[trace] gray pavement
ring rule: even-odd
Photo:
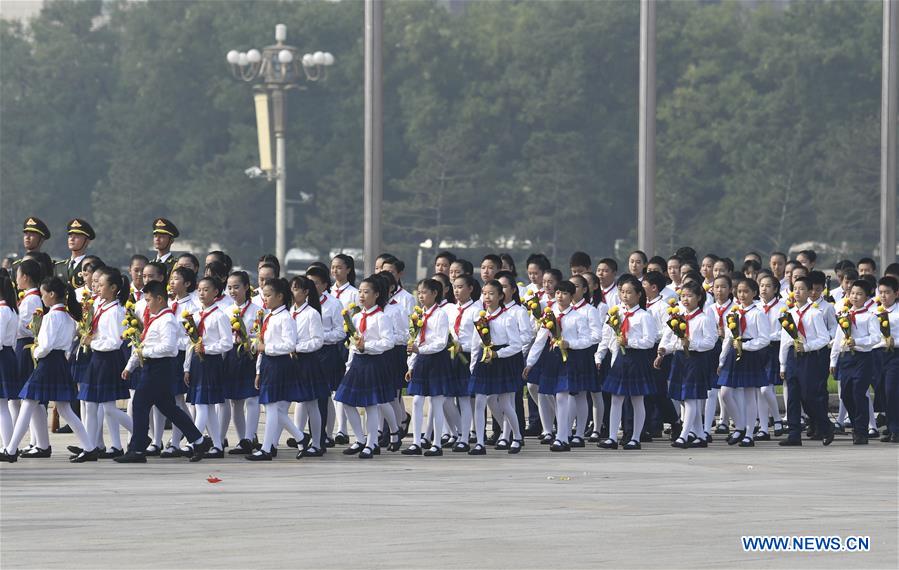
[[[331,451],[324,458],[296,460],[286,447],[272,463],[251,463],[235,457],[189,465],[185,460],[153,460],[147,465],[128,466],[106,462],[71,465],[64,450],[74,437],[53,435],[54,456],[46,460],[26,460],[0,466],[0,568],[17,568],[515,568],[758,568],[896,568],[899,446],[878,443],[854,448],[844,435],[827,449],[813,441],[800,448],[777,448],[775,441],[750,449],[730,448],[717,441],[710,449],[678,450],[663,442],[648,444],[639,452],[599,450],[594,446],[555,455],[531,439],[518,457],[491,450],[485,458],[449,453],[440,459],[387,454],[366,462]],[[871,536],[871,550],[866,553],[746,553],[739,544],[741,535],[780,535]]]

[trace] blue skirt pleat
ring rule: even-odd
[[[731,349],[728,353],[718,379],[718,385],[733,388],[750,388],[766,386],[768,382],[766,370],[767,360],[767,354],[764,350],[754,351],[744,351],[740,360],[736,360],[736,350]]]
[[[323,374],[328,386],[330,392],[336,391],[342,380],[346,370],[346,359],[342,350],[343,344],[339,344],[325,345],[316,353],[319,358]]]
[[[16,340],[15,352],[19,377],[19,389],[14,393],[18,394],[22,387],[31,375],[34,370],[34,363],[31,354],[31,349],[26,347],[34,342],[33,337],[27,337]]]
[[[391,379],[394,390],[402,390],[405,386],[405,375],[408,370],[406,345],[397,345],[385,353],[389,364],[389,375]]]
[[[691,351],[688,356],[682,351],[675,351],[670,370],[667,396],[672,399],[681,401],[689,399],[707,399],[709,379],[708,380],[709,369],[708,360],[711,356],[711,351],[701,352]]]
[[[522,374],[524,367],[524,360],[521,353],[518,352],[508,357],[502,358],[496,358],[489,363],[478,361],[475,366],[470,378],[468,390],[472,394],[492,395],[497,394],[514,393],[522,389],[523,383]]]
[[[782,385],[783,381],[780,376],[780,364],[779,359],[780,341],[773,341],[765,350],[767,353],[766,368],[765,372],[768,385]]]
[[[70,368],[65,356],[65,352],[61,350],[53,350],[46,356],[38,360],[37,365],[19,393],[19,398],[41,401],[55,401],[68,402],[76,399],[77,391],[71,376]]]
[[[0,398],[11,400],[12,399],[18,399],[23,383],[19,377],[18,366],[15,349],[10,346],[0,348]]]
[[[458,389],[457,372],[454,368],[448,349],[444,349],[440,352],[433,354],[418,354],[413,364],[411,378],[407,390],[408,395],[431,396],[455,396]]]
[[[467,352],[463,352],[455,358],[450,360],[454,376],[454,381],[447,396],[460,397],[469,397],[473,395],[469,391],[469,383],[471,376],[470,361],[471,363],[471,353]],[[460,357],[464,354],[464,360]]]
[[[252,397],[258,396],[259,391],[255,388],[256,364],[256,359],[246,352],[241,352],[238,356],[238,350],[235,346],[225,354],[225,379],[224,398],[234,400],[241,400]]]
[[[354,407],[366,407],[393,401],[396,396],[395,382],[390,374],[395,368],[390,365],[390,356],[388,352],[380,355],[354,354],[352,361],[334,397],[335,401]]]
[[[106,352],[92,351],[89,366],[86,372],[84,381],[79,386],[78,399],[90,402],[103,403],[129,398],[128,385],[120,376],[126,365],[124,358],[120,349]]]
[[[284,401],[298,401],[299,389],[295,366],[292,359],[289,355],[271,356],[263,354],[260,365],[260,377],[259,404],[265,404]]]
[[[193,354],[190,369],[190,382],[187,392],[187,401],[192,404],[218,404],[224,402],[224,355],[205,355],[200,360],[199,355]]]
[[[603,384],[603,391],[613,394],[630,396],[639,395],[649,395],[654,393],[654,382],[652,370],[652,362],[654,351],[650,349],[642,349],[626,348],[625,354],[619,351]]]
[[[294,363],[298,386],[298,395],[294,401],[299,402],[304,402],[316,400],[329,394],[330,390],[324,378],[319,357],[317,353],[296,353]]]

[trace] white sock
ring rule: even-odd
[[[94,440],[89,438],[87,433],[81,421],[71,408],[70,402],[54,402],[61,418],[71,427],[73,432],[81,443],[82,448],[86,450],[93,450]]]
[[[460,414],[460,434],[463,439],[463,443],[467,443],[470,431],[473,429],[474,411],[473,402],[473,398],[468,396],[462,396],[458,398]]]
[[[630,397],[634,412],[633,425],[632,440],[639,441],[640,436],[643,432],[643,428],[645,423],[645,416],[644,396],[632,396]]]
[[[105,402],[99,405],[104,413],[106,423],[109,433],[112,447],[119,449],[123,449],[120,433],[120,426],[124,427],[129,433],[133,432],[133,424],[131,418],[124,412],[116,407],[116,403],[114,402]]]
[[[289,410],[290,402],[279,402],[279,409],[280,419],[282,423],[282,428],[289,432],[298,442],[302,440],[304,436],[303,431],[290,419]]]
[[[734,420],[735,430],[742,430],[746,424],[744,417],[745,408],[743,400],[743,393],[742,389],[723,386],[720,390],[720,396],[727,404],[727,408]]]
[[[162,447],[165,422],[165,416],[153,405],[151,412],[151,416],[153,420],[151,428],[152,440],[152,444]],[[204,428],[198,428],[202,431]],[[175,429],[173,423],[173,431]]]
[[[215,405],[219,421],[219,432],[224,440],[231,422],[232,411],[231,413],[232,401],[227,399],[222,403]]]
[[[710,434],[713,421],[714,422],[716,407],[718,403],[719,390],[717,387],[712,389],[708,390],[708,396],[705,402],[703,431]]]
[[[381,416],[380,418],[381,405],[374,405],[365,407],[366,415],[366,424],[367,432],[366,446],[373,450],[377,447],[378,437],[378,431],[381,425]]]
[[[555,414],[555,399],[554,397],[542,394],[538,394],[537,405],[538,403],[538,410],[543,429],[543,433],[548,434],[553,433],[553,421]]]
[[[752,437],[755,425],[759,415],[757,404],[758,400],[759,388],[751,387],[747,388],[742,388],[744,405],[744,414],[746,434],[750,437]],[[767,418],[765,418],[765,423],[767,427]]]
[[[336,415],[337,425],[337,431],[340,433],[347,434],[348,432],[347,428],[348,416],[348,412],[345,410],[346,406],[340,402],[335,402]],[[358,416],[358,410],[356,415]]]
[[[444,396],[434,396],[430,398],[430,415],[434,418],[433,425],[442,426],[444,423]],[[441,445],[442,434],[435,431],[435,435],[432,440],[432,445],[440,449]]]
[[[8,443],[12,434],[14,425],[11,413],[9,407],[9,401],[5,398],[0,398],[0,439],[5,447]]]
[[[621,421],[622,411],[624,400],[624,395],[611,394],[611,407],[609,415],[609,439],[618,442],[618,433]]]
[[[281,433],[281,422],[279,418],[278,405],[278,401],[264,405],[265,411],[265,427],[263,441],[261,450],[271,454],[273,448],[276,447]]]
[[[736,429],[740,429],[739,424],[736,424],[736,417],[735,412],[732,411],[727,404],[727,400],[725,399],[723,390],[719,389],[718,396],[720,409],[719,422],[725,425],[728,425],[728,418],[734,418]]]
[[[423,412],[425,400],[425,397],[420,395],[413,396],[412,419],[412,427],[413,445],[421,446],[421,430],[423,422]]]
[[[379,416],[386,422],[391,433],[395,433],[399,431],[399,421],[405,418],[405,408],[402,406],[399,407],[400,413],[399,417],[396,412],[395,399],[393,403],[383,404],[379,404]]]
[[[6,442],[5,451],[9,454],[17,454],[18,446],[22,438],[28,430],[35,409],[41,407],[38,401],[25,399],[27,400],[21,400],[19,412],[10,437]]]
[[[348,406],[344,406],[341,404],[344,410],[345,415],[357,442],[366,442],[366,437],[363,431],[361,417],[358,411],[355,407]]]
[[[253,397],[250,397],[245,400],[246,412],[246,417],[245,430],[243,434],[244,439],[251,440],[257,435],[258,428],[261,405],[260,407],[258,395]]]
[[[604,409],[604,402],[601,392],[592,392],[591,396],[593,407],[593,430],[598,433],[601,431],[602,424],[605,410]]]
[[[569,416],[570,408],[570,399],[569,392],[560,392],[555,395],[556,405],[555,407],[556,411],[555,415],[557,427],[556,439],[564,443],[569,442],[569,435],[571,431],[571,421]]]
[[[329,393],[328,402],[328,412],[326,426],[326,433],[333,436],[336,423],[336,408],[334,400],[333,402],[333,398]]]
[[[303,403],[298,403],[294,408],[293,422],[301,431],[305,431],[305,427],[309,417],[308,411],[306,407],[301,404]]]
[[[182,432],[173,421],[171,433],[171,443],[175,448],[180,447],[180,442],[183,436]],[[185,394],[179,394],[174,397],[176,406],[183,410],[190,417],[189,409],[185,401]]]
[[[575,436],[579,438],[583,438],[585,434],[585,431],[589,410],[587,399],[587,392],[581,390],[577,395],[572,397],[575,419]]]
[[[88,435],[88,439],[95,446],[98,439],[99,426],[98,423],[98,416],[99,404],[95,402],[81,401],[84,420],[84,426]]]
[[[104,433],[104,425],[105,415],[104,410],[102,406],[98,406],[96,419],[98,427],[96,434],[95,444],[97,448],[105,448]]]
[[[246,399],[241,399],[239,400],[231,400],[231,409],[233,421],[238,439],[241,439],[246,431],[246,418],[245,411]],[[225,429],[223,431],[223,436],[227,434],[228,425],[225,425]]]
[[[31,435],[34,441],[35,446],[42,449],[46,449],[50,447],[48,423],[48,412],[46,406],[40,405],[32,409],[30,416],[30,427]]]
[[[443,403],[443,408],[447,430],[448,433],[454,436],[460,436],[464,434],[464,432],[461,426],[461,416],[459,408],[456,405],[455,399],[452,397],[445,397]]]
[[[486,426],[486,416],[487,400],[488,396],[483,394],[475,394],[474,419],[477,443],[483,447],[484,443]]]
[[[321,414],[319,409],[317,400],[313,400],[305,402],[300,405],[305,408],[305,412],[309,419],[311,441],[307,448],[314,448],[318,449],[320,445],[322,432],[321,419]]]
[[[527,383],[526,385],[528,393],[533,401],[538,404],[538,416],[542,424],[542,416],[539,416],[539,385],[532,383]],[[529,422],[533,422],[534,418],[528,417]]]
[[[874,409],[874,396],[871,389],[868,387],[867,396],[867,400],[869,415],[869,429],[877,429],[876,420],[876,415]]]

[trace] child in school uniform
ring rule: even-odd
[[[458,434],[461,430],[460,426],[461,416],[458,407],[455,402],[455,398],[448,393],[443,401],[444,421],[444,426],[434,426],[434,414],[429,414],[425,438],[429,441],[433,441],[433,432],[442,432],[440,439],[442,448],[452,448],[458,440]],[[438,309],[446,314],[449,322],[449,315],[448,310],[455,305],[456,301],[453,293],[452,282],[446,274],[436,273],[430,277],[441,285],[441,292],[442,298],[437,304]],[[451,347],[451,338],[447,336],[448,351]],[[455,387],[454,381],[448,385],[448,391]],[[455,352],[451,351],[451,362],[456,356]],[[451,365],[451,373],[455,375],[455,370]]]
[[[849,325],[850,331],[848,337],[841,326],[838,330],[831,349],[830,364],[831,374],[835,374],[841,385],[841,396],[853,425],[853,445],[868,444],[869,411],[867,391],[874,379],[874,366],[872,350],[882,339],[876,314],[866,306],[875,291],[868,281],[861,279],[854,282],[847,296],[849,307],[847,311],[838,315],[838,319],[842,319]]]
[[[351,305],[358,305],[358,290],[355,286],[356,277],[354,260],[351,256],[344,254],[338,254],[331,260],[330,275],[334,279],[334,283],[330,290],[331,295],[344,306],[342,308],[347,308]]]
[[[874,348],[882,350],[882,372],[879,381],[883,383],[883,389],[885,398],[887,425],[887,432],[881,437],[880,441],[886,443],[899,443],[899,359],[896,355],[895,340],[899,333],[899,306],[896,302],[899,291],[899,280],[892,276],[887,276],[880,279],[878,283],[878,291],[882,306],[878,311],[878,319],[886,318],[889,328],[889,336],[884,336],[881,330],[882,339]]]
[[[342,408],[333,401],[333,394],[337,389],[345,373],[344,342],[346,335],[344,330],[342,312],[344,305],[329,293],[330,281],[328,271],[310,266],[305,275],[314,282],[319,296],[321,311],[323,335],[323,346],[318,352],[324,378],[329,388],[324,404],[320,401],[319,405],[325,426],[323,437],[322,450],[337,443],[345,444],[349,443],[346,434],[346,417]],[[339,432],[332,438],[336,424]]]
[[[446,313],[438,307],[443,295],[442,285],[434,279],[424,279],[419,282],[417,288],[419,305],[422,311],[420,316],[421,330],[408,347],[409,356],[406,377],[408,384],[407,392],[413,396],[412,427],[413,443],[400,453],[407,455],[443,456],[441,432],[444,422],[444,402],[451,392],[455,381],[448,346],[449,325]],[[424,403],[427,397],[430,409],[430,419],[436,427],[431,447],[423,452],[421,439]]]
[[[542,294],[540,298],[541,309],[552,308],[555,303],[555,294],[556,288],[564,279],[560,270],[554,268],[550,268],[544,272]]]
[[[53,401],[61,417],[70,426],[85,450],[84,454],[70,458],[73,462],[96,461],[99,454],[80,420],[69,404],[76,396],[76,390],[67,361],[67,353],[71,348],[75,337],[76,321],[81,319],[81,305],[77,302],[74,290],[57,277],[50,277],[41,282],[40,299],[48,309],[44,315],[32,354],[38,363],[18,395],[22,402],[12,434],[0,456],[0,462],[15,462],[18,457],[18,445],[29,426],[34,410],[40,406],[40,401]]]
[[[677,448],[707,447],[702,420],[703,401],[708,397],[708,377],[711,371],[708,361],[718,340],[717,329],[713,320],[704,310],[706,294],[699,282],[691,281],[680,286],[679,295],[683,318],[687,327],[682,338],[678,337],[666,323],[657,351],[654,367],[661,368],[661,359],[668,355],[673,355],[669,372],[667,398],[683,402],[684,407],[681,431],[670,445]]]
[[[373,276],[363,280],[359,289],[359,305],[362,310],[353,317],[353,323],[357,333],[351,337],[350,357],[346,374],[335,395],[335,400],[344,404],[347,416],[357,441],[342,452],[347,455],[358,454],[359,459],[368,459],[381,452],[378,443],[378,433],[381,423],[381,405],[390,403],[395,397],[395,383],[390,376],[392,369],[386,353],[395,346],[392,319],[383,312],[388,300],[387,282],[381,278]],[[390,434],[390,450],[399,449],[398,431]],[[363,435],[361,418],[358,409],[364,406],[366,414],[366,435]]]
[[[255,386],[255,362],[253,347],[258,333],[255,329],[255,325],[263,309],[249,298],[250,282],[248,274],[243,271],[233,271],[227,280],[227,292],[234,302],[231,312],[231,319],[239,319],[246,331],[248,346],[238,346],[237,341],[237,332],[235,331],[235,346],[225,354],[225,403],[218,406],[220,412],[223,438],[227,432],[232,416],[239,439],[237,446],[227,452],[231,455],[245,455],[252,452],[257,433],[260,411],[258,391]]]
[[[193,314],[197,334],[201,337],[198,342],[189,346],[185,356],[184,368],[184,380],[188,386],[187,401],[195,406],[195,425],[200,430],[206,429],[212,440],[212,448],[204,457],[211,458],[224,458],[221,426],[215,405],[224,403],[224,356],[233,346],[233,337],[230,320],[217,300],[220,296],[223,289],[221,281],[214,277],[200,279],[197,290],[202,309]]]
[[[467,452],[471,450],[468,438],[469,431],[473,429],[473,408],[472,395],[469,389],[472,338],[477,335],[474,330],[474,323],[483,307],[480,300],[481,292],[480,284],[470,275],[462,275],[453,280],[453,289],[456,303],[447,309],[450,333],[461,351],[451,362],[454,372],[455,381],[451,393],[458,402],[460,417],[456,443],[453,447],[453,452]]]
[[[618,264],[616,260],[611,258],[603,258],[598,262],[595,273],[600,283],[599,293],[602,301],[609,307],[617,306],[621,303],[618,296],[617,281]]]
[[[828,345],[830,338],[822,313],[811,299],[810,294],[813,285],[811,277],[802,276],[793,281],[794,306],[789,311],[799,336],[795,341],[782,325],[778,326],[781,338],[778,347],[780,375],[789,388],[792,397],[787,401],[788,437],[778,445],[785,446],[801,446],[801,430],[800,419],[803,408],[809,417],[810,426],[822,440],[824,445],[829,445],[833,440],[833,427],[830,422],[827,409]],[[763,425],[768,420],[760,415]]]
[[[513,401],[514,394],[518,393],[522,386],[521,376],[524,366],[522,354],[521,333],[518,319],[504,307],[504,294],[502,284],[495,280],[490,280],[482,287],[483,308],[473,326],[487,328],[492,345],[485,347],[478,333],[472,336],[470,369],[472,373],[468,390],[475,395],[475,405],[476,445],[468,453],[475,456],[485,455],[486,410],[489,398],[496,401],[493,407],[510,420],[514,437],[507,452],[514,454],[519,452],[522,444],[522,437]]]
[[[589,416],[592,412],[593,422],[593,429],[587,440],[595,443],[601,440],[599,433],[603,420],[605,406],[601,390],[602,378],[601,373],[591,365],[592,374],[585,389],[574,396],[575,402],[576,429],[575,434],[570,443],[572,447],[580,447],[585,446],[584,436]],[[575,292],[572,298],[572,307],[586,316],[590,330],[590,350],[591,363],[595,358],[595,354],[602,337],[602,329],[608,313],[608,306],[604,304],[598,294],[594,304],[588,301],[588,278],[597,279],[591,274],[585,274],[570,278],[575,287]],[[588,393],[592,402],[592,410],[588,406]]]
[[[572,307],[571,303],[576,287],[571,281],[563,281],[557,286],[555,306],[552,310],[555,318],[556,331],[541,327],[529,352],[523,375],[527,380],[530,365],[535,364],[541,353],[546,354],[540,381],[540,395],[554,398],[555,421],[557,426],[555,437],[549,448],[555,452],[570,451],[571,445],[569,441],[575,406],[573,393],[585,392],[590,385],[593,375],[592,355],[589,350],[591,339],[589,318]],[[547,415],[545,425],[553,425]],[[579,447],[584,445],[583,438],[579,438]],[[563,359],[563,350],[567,352]]]
[[[604,328],[603,337],[595,356],[596,367],[600,367],[606,352],[613,352],[612,364],[603,385],[603,391],[612,393],[608,437],[597,446],[608,449],[618,449],[618,431],[625,397],[629,397],[634,409],[632,439],[623,446],[625,450],[641,450],[639,438],[645,422],[644,396],[653,393],[652,358],[652,349],[655,345],[658,332],[658,326],[655,318],[645,310],[646,296],[642,284],[638,278],[630,274],[624,274],[619,280],[619,296],[622,304],[616,308],[620,325],[620,333],[616,333],[608,323]]]
[[[0,271],[0,441],[4,446],[9,440],[13,430],[13,418],[10,410],[9,403],[12,399],[17,399],[21,387],[15,353],[16,335],[19,322],[17,308],[15,288],[9,275],[4,271]]]
[[[653,368],[655,391],[643,400],[646,407],[647,424],[644,430],[644,434],[635,434],[644,437],[661,436],[664,422],[671,426],[671,440],[676,439],[682,429],[682,425],[672,401],[668,396],[668,378],[670,374],[671,358],[664,354],[659,369]],[[643,285],[647,299],[646,310],[656,317],[658,326],[657,341],[654,349],[657,349],[667,322],[667,311],[676,301],[674,296],[667,298],[662,294],[667,284],[664,275],[658,271],[648,271],[643,280]]]
[[[781,346],[782,327],[780,321],[782,310],[786,310],[786,305],[779,295],[779,281],[771,272],[763,271],[758,278],[760,299],[759,306],[768,319],[770,327],[770,339],[766,367],[767,384],[761,388],[758,400],[759,431],[755,436],[755,440],[760,441],[770,440],[768,421],[769,416],[773,421],[774,435],[779,437],[783,434],[782,417],[779,409],[775,386],[784,384],[780,374],[779,354]]]
[[[522,347],[522,357],[526,358],[536,336],[535,322],[522,304],[514,274],[508,271],[504,270],[496,273],[494,278],[503,285],[504,300],[504,306],[518,321]],[[520,393],[516,393],[513,398],[515,409],[520,431],[525,432],[525,420],[524,401]],[[496,443],[496,448],[500,450],[509,449],[511,431],[511,427],[508,423],[508,418],[504,418],[500,438]]]
[[[406,348],[409,340],[409,332],[408,325],[412,307],[406,303],[403,293],[409,294],[399,287],[395,268],[399,261],[389,256],[385,261],[383,267],[389,267],[393,270],[385,269],[376,274],[376,278],[382,280],[388,293],[388,299],[382,311],[391,323],[391,333],[394,343],[393,348],[388,351],[389,376],[393,381],[395,397],[389,402],[381,405],[380,415],[388,427],[389,433],[397,432],[401,438],[406,436],[412,418],[406,411],[401,393],[405,386],[405,376],[408,369]],[[386,432],[379,437],[379,446],[386,446],[388,441]]]
[[[116,401],[130,398],[127,386],[121,379],[121,373],[126,364],[121,348],[124,327],[122,323],[125,315],[123,304],[127,301],[130,290],[128,278],[123,276],[116,268],[102,267],[95,272],[98,276],[97,299],[95,303],[90,336],[81,340],[89,345],[92,355],[86,377],[79,393],[79,399],[86,404],[85,427],[92,442],[98,442],[100,430],[98,408],[102,408],[111,441],[111,449],[100,454],[100,458],[112,458],[124,455],[119,429],[120,425],[130,432],[134,429],[132,419],[117,407]],[[77,460],[86,460],[82,449]]]
[[[758,296],[758,285],[754,280],[743,278],[737,281],[736,288],[737,305],[731,309],[731,314],[740,316],[737,328],[725,327],[725,336],[719,361],[719,376],[718,385],[722,387],[721,393],[735,422],[736,430],[727,440],[729,445],[738,444],[742,447],[754,447],[753,431],[758,413],[757,404],[759,389],[768,384],[765,372],[766,360],[766,349],[770,343],[770,321],[753,299]]]
[[[709,375],[710,385],[704,412],[704,433],[709,434],[706,438],[707,443],[711,443],[711,431],[715,416],[716,405],[720,406],[720,413],[718,425],[715,431],[716,434],[729,434],[726,403],[720,396],[720,392],[718,384],[718,362],[722,349],[726,327],[726,315],[730,312],[734,305],[732,297],[733,285],[731,279],[726,275],[722,275],[713,279],[711,288],[713,303],[707,307],[707,311],[715,322],[719,337],[713,350],[709,363],[711,375]]]
[[[296,458],[311,457],[321,457],[325,451],[322,445],[322,419],[318,401],[321,396],[328,393],[330,388],[323,373],[318,352],[323,346],[323,332],[318,293],[313,282],[306,277],[298,276],[291,280],[291,291],[293,302],[291,313],[297,327],[297,343],[295,353],[295,363],[299,390],[295,400],[299,412],[295,424],[302,432],[308,419],[311,437],[296,441],[298,452]]]

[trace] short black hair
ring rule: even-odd
[[[815,251],[810,249],[806,249],[797,253],[797,259],[799,255],[804,255],[807,259],[813,263],[817,261],[817,255]]]
[[[666,287],[667,283],[665,277],[660,272],[654,271],[649,271],[644,277],[644,283],[648,283],[653,286],[657,287],[660,293]]]
[[[618,269],[618,263],[614,258],[606,257],[599,260],[596,266],[603,265],[607,265],[612,271],[617,273]]]
[[[578,267],[578,266],[590,268],[592,264],[590,256],[586,252],[580,251],[576,251],[570,256],[569,263],[569,267]]]
[[[161,297],[166,298],[167,296],[166,284],[160,281],[150,281],[145,284],[142,291],[146,295],[151,295],[157,297]]]
[[[865,257],[858,260],[857,266],[861,266],[862,264],[869,265],[876,271],[877,267],[876,261],[872,258],[868,257]]]
[[[808,278],[812,286],[817,285],[826,286],[827,278],[823,271],[815,270],[808,273]]]

